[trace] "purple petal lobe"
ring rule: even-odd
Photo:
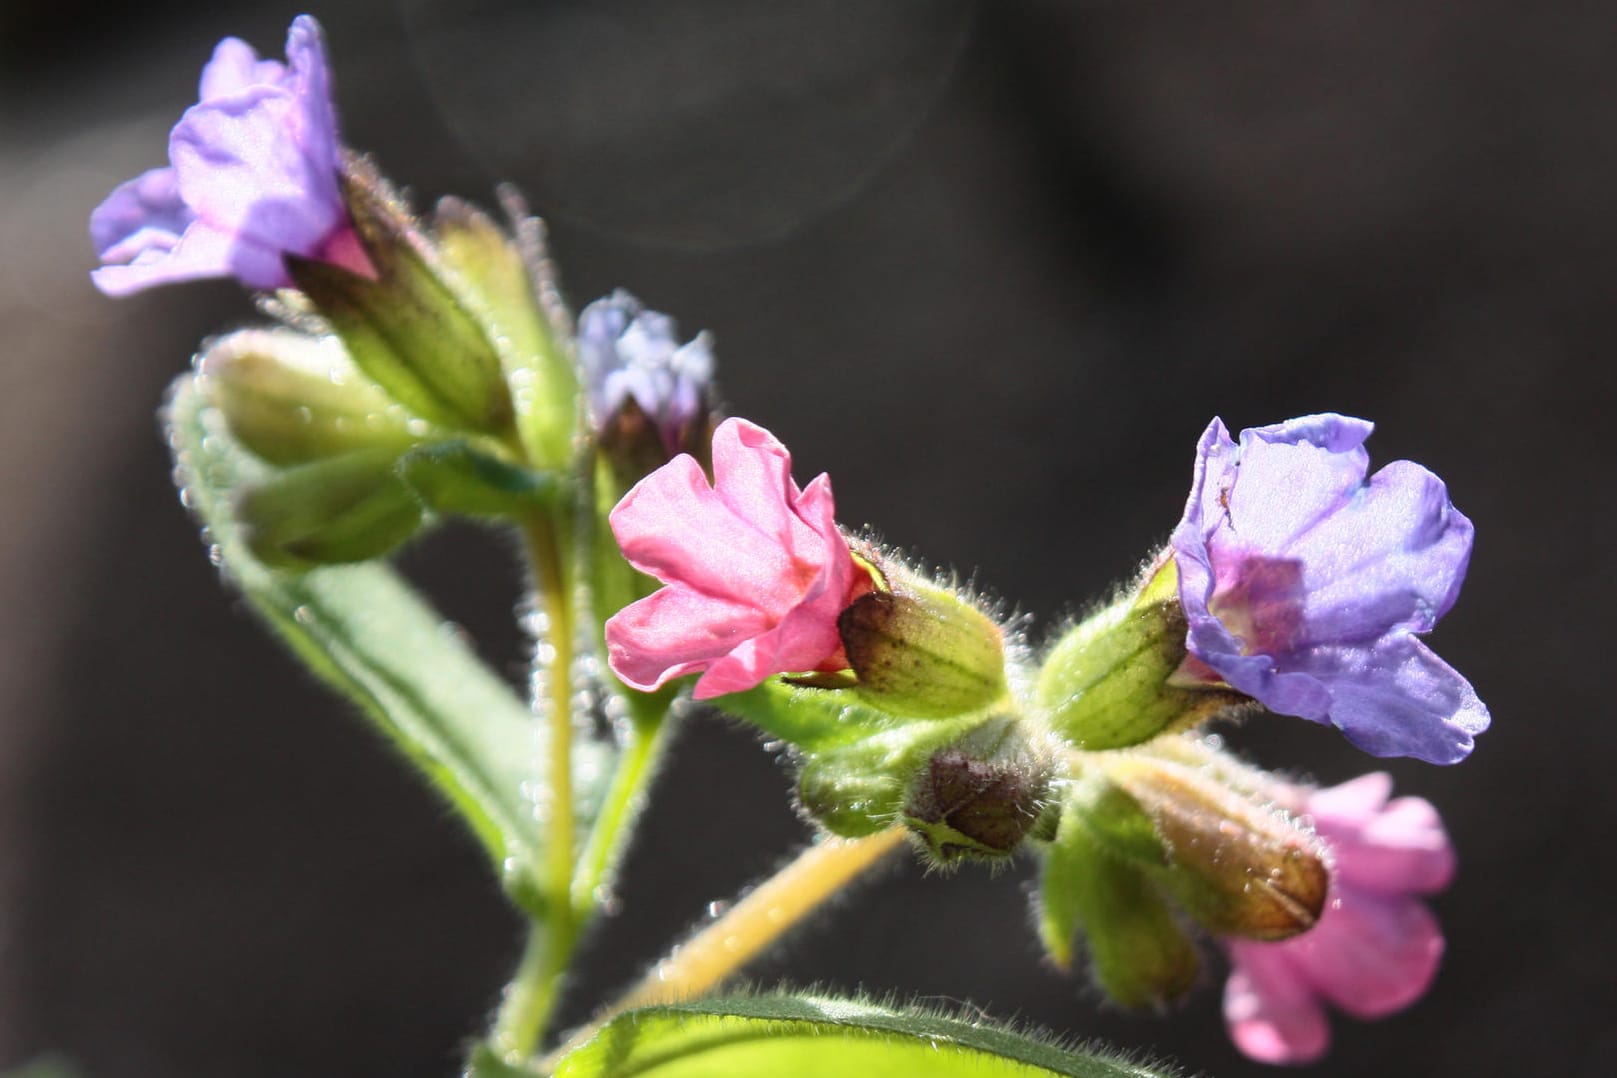
[[[249,287],[267,289],[291,284],[282,255],[325,258],[344,251],[344,264],[367,265],[357,245],[346,242],[353,232],[338,184],[339,144],[327,62],[318,23],[304,15],[292,23],[287,42],[288,64],[260,59],[251,47],[232,37],[220,42],[201,76],[198,102],[184,114],[169,137],[170,168],[154,169],[116,189],[91,217],[91,237],[104,266],[91,275],[99,289],[119,296],[155,285],[202,277],[233,276]]]
[[[1453,606],[1466,573],[1473,537],[1472,523],[1454,508],[1440,479],[1419,465],[1399,460],[1370,476],[1363,443],[1373,428],[1367,421],[1326,414],[1243,431],[1237,443],[1216,419],[1200,439],[1192,491],[1172,541],[1190,653],[1236,689],[1275,711],[1339,726],[1355,744],[1377,755],[1407,755],[1445,764],[1464,758],[1489,717],[1468,683],[1415,640]]]

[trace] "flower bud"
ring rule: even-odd
[[[350,156],[343,169],[343,194],[376,274],[374,279],[331,263],[286,256],[292,278],[337,333],[356,365],[402,404],[421,417],[453,429],[504,435],[512,428],[513,406],[501,362],[488,331],[451,287],[428,240],[402,204],[367,164]]]
[[[982,710],[1000,701],[1006,693],[1004,648],[1001,630],[987,615],[949,591],[917,580],[899,580],[892,591],[874,591],[856,600],[841,613],[837,623],[848,662],[856,674],[859,694],[875,706],[895,714],[924,718],[944,718]]]
[[[396,472],[397,455],[385,450],[363,450],[277,472],[264,481],[244,488],[234,509],[249,547],[257,558],[277,568],[308,569],[318,565],[362,561],[385,554],[410,537],[422,525],[421,503]]]
[[[1034,828],[1051,800],[1051,763],[1028,739],[1022,723],[1013,717],[999,715],[931,755],[913,778],[903,813],[907,826],[923,840],[938,862],[947,864],[966,856],[1001,858],[1014,852]]]
[[[284,330],[247,330],[234,333],[210,343],[198,362],[202,391],[224,416],[233,436],[257,456],[279,465],[297,464],[363,449],[389,449],[401,453],[431,429],[423,421],[413,418],[350,364],[337,341]]]
[[[1100,611],[1073,628],[1052,648],[1040,671],[1035,698],[1047,711],[1053,729],[1077,747],[1092,751],[1125,747],[1142,743],[1170,730],[1186,728],[1247,701],[1243,696],[1216,688],[1182,687],[1169,681],[1186,657],[1186,622],[1179,603],[1174,562],[1157,567],[1137,594]]]
[[[531,462],[539,467],[560,470],[571,464],[580,417],[578,377],[565,345],[567,318],[546,252],[542,222],[530,215],[518,196],[509,187],[500,192],[515,235],[510,235],[485,213],[456,198],[441,199],[433,221],[438,254],[461,298],[490,329],[489,336],[508,375],[518,434]]]
[[[1109,996],[1125,1007],[1161,1007],[1184,995],[1194,983],[1200,966],[1197,951],[1166,902],[1159,887],[1146,871],[1115,854],[1093,833],[1079,812],[1066,811],[1044,858],[1039,911],[1039,933],[1051,958],[1064,969],[1072,964],[1074,939],[1082,932],[1093,977]]]
[[[1107,760],[1104,773],[1113,788],[1077,806],[1094,832],[1122,855],[1158,869],[1162,881],[1197,922],[1216,934],[1262,940],[1284,939],[1310,929],[1322,913],[1330,880],[1321,845],[1312,834],[1301,829],[1280,809],[1237,794],[1207,774],[1182,765],[1142,756]],[[1160,846],[1148,857],[1147,823]]]

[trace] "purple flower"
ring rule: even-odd
[[[269,289],[292,284],[281,256],[287,253],[332,262],[369,275],[373,272],[354,232],[338,183],[339,148],[328,66],[320,28],[313,18],[300,15],[291,25],[286,46],[287,64],[260,59],[251,47],[234,37],[221,40],[201,75],[198,103],[187,110],[169,136],[170,167],[153,169],[118,187],[90,216],[90,234],[103,266],[92,272],[92,280],[106,295],[121,296],[152,286],[189,279],[229,276],[252,288]]]
[[[703,333],[680,346],[672,317],[646,309],[627,291],[620,290],[585,307],[578,321],[578,354],[593,424],[599,431],[611,424],[629,400],[655,427],[665,450],[671,456],[680,452],[693,425],[706,419],[714,362],[708,335]]]
[[[1378,756],[1407,755],[1443,765],[1466,757],[1490,716],[1468,682],[1419,641],[1453,605],[1465,575],[1473,538],[1472,523],[1451,505],[1443,481],[1411,461],[1394,462],[1367,479],[1368,457],[1362,446],[1373,426],[1367,421],[1326,413],[1243,431],[1237,445],[1217,418],[1201,437],[1193,484],[1184,515],[1172,538],[1191,656],[1179,675],[1188,680],[1222,681],[1272,710],[1338,726],[1359,748]]]
[[[1440,819],[1430,802],[1409,796],[1388,802],[1392,781],[1386,773],[1373,773],[1336,787],[1308,792],[1303,806],[1334,860],[1332,890],[1319,921],[1307,932],[1282,942],[1224,941],[1233,966],[1224,995],[1225,1018],[1232,1039],[1244,1054],[1268,1063],[1307,1063],[1322,1057],[1330,1045],[1325,1003],[1362,1019],[1380,1018],[1409,1006],[1430,988],[1445,946],[1439,925],[1418,897],[1443,890],[1453,875],[1456,860]]]

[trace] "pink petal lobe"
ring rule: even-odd
[[[609,514],[611,528],[630,564],[662,581],[666,587],[615,615],[607,624],[610,665],[627,684],[648,689],[687,673],[703,672],[693,691],[698,700],[752,688],[774,674],[846,667],[836,621],[850,601],[856,571],[847,544],[836,527],[830,481],[822,475],[801,491],[791,479],[789,453],[767,430],[740,419],[729,419],[719,426],[713,437],[714,479],[712,485],[693,457],[681,455],[639,482]]]
[[[1308,985],[1291,965],[1279,944],[1240,942],[1232,943],[1229,948],[1233,969],[1224,992],[1224,1016],[1231,1039],[1241,1051],[1252,1059],[1271,1064],[1304,1064],[1322,1059],[1329,1047],[1330,1033],[1327,1018]]]
[[[1437,920],[1419,900],[1407,897],[1390,899],[1342,888],[1335,904],[1311,931],[1281,946],[1289,946],[1316,992],[1339,1008],[1360,1018],[1380,1018],[1409,1006],[1427,991],[1437,972],[1445,945]]]

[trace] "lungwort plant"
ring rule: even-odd
[[[711,345],[620,291],[571,314],[544,251],[542,227],[508,194],[502,220],[453,199],[418,217],[369,160],[342,143],[320,27],[306,16],[292,24],[282,64],[231,38],[219,44],[168,144],[169,162],[117,188],[91,217],[99,287],[111,296],[199,277],[231,277],[258,294],[273,324],[216,338],[174,387],[164,414],[181,484],[226,580],[295,654],[390,738],[465,823],[532,932],[497,1009],[465,1063],[471,1075],[1141,1075],[1165,1072],[1115,1054],[896,1003],[798,993],[717,995],[754,955],[877,863],[902,855],[946,866],[1030,856],[1042,867],[1034,923],[1051,960],[1078,966],[1123,1007],[1160,1007],[1186,994],[1211,955],[1228,960],[1224,1010],[1234,1043],[1260,1061],[1311,1061],[1328,1049],[1327,1006],[1372,1019],[1409,1007],[1433,981],[1444,939],[1422,899],[1447,885],[1455,859],[1433,806],[1392,792],[1384,773],[1318,790],[1241,763],[1205,732],[1213,721],[1266,712],[1333,726],[1368,754],[1455,764],[1489,721],[1470,685],[1420,640],[1457,600],[1473,535],[1435,474],[1404,460],[1369,471],[1367,421],[1324,413],[1232,434],[1214,418],[1197,444],[1184,516],[1131,584],[1038,646],[975,597],[839,523],[829,477],[797,483],[788,449],[760,424],[716,412]],[[789,747],[799,808],[818,838],[575,1031],[552,1027],[559,992],[622,856],[670,728],[701,717],[696,700]],[[489,671],[385,562],[392,550],[450,516],[520,535],[534,592],[519,603],[535,642],[527,700]]]

